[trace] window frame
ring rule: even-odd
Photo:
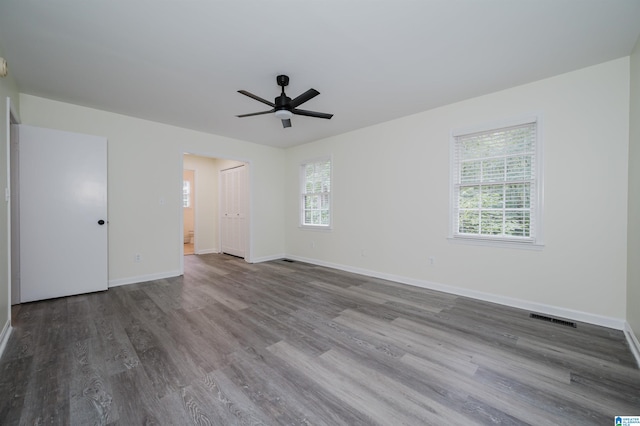
[[[188,180],[184,180],[183,178],[183,189],[182,193],[183,199],[183,208],[191,208],[191,182]]]
[[[517,248],[540,250],[544,245],[544,229],[543,222],[544,200],[544,182],[542,120],[541,114],[533,114],[479,125],[455,129],[450,132],[450,168],[449,225],[448,238],[450,242],[476,245]],[[460,168],[456,161],[456,150],[459,137],[470,135],[476,133],[490,132],[507,128],[535,123],[535,136],[534,161],[532,165],[535,171],[532,179],[534,187],[535,195],[531,200],[530,209],[530,223],[533,230],[529,239],[503,236],[460,234],[457,229],[458,221],[458,205],[459,201],[456,197],[456,185],[460,185],[459,179],[455,174]]]
[[[322,156],[300,162],[299,171],[299,227],[302,229],[325,231],[323,230],[331,230],[333,225],[333,160],[331,156]],[[307,166],[311,164],[323,163],[325,162],[329,162],[329,190],[327,193],[329,200],[329,206],[328,210],[329,220],[329,224],[309,224],[305,223],[305,196],[310,194],[306,194],[306,179],[305,170]],[[310,193],[313,194],[323,194],[323,192],[319,193]]]

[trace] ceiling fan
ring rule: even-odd
[[[300,115],[319,118],[331,119],[333,114],[324,113],[299,109],[297,107],[320,94],[316,89],[310,89],[297,97],[292,99],[285,95],[284,89],[289,83],[289,77],[285,75],[279,75],[276,80],[278,85],[282,87],[281,95],[275,98],[273,103],[242,89],[238,91],[240,93],[272,107],[273,109],[267,111],[238,115],[239,118],[245,117],[274,113],[277,118],[281,119],[284,128],[291,127],[291,120],[292,115]]]

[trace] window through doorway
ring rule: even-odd
[[[194,206],[195,172],[194,170],[185,169],[183,172],[183,217],[184,251],[184,255],[190,255],[195,253],[195,210]]]

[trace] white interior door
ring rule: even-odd
[[[107,250],[107,138],[20,125],[19,130],[20,238],[20,266],[21,302],[25,302],[104,290],[108,288]]]
[[[234,168],[220,171],[221,228],[221,252],[230,254],[244,258],[247,235],[247,212],[248,208],[247,204],[247,180],[246,165]]]

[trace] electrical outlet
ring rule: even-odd
[[[141,261],[141,254],[138,253],[134,255],[134,263],[140,263]]]
[[[315,248],[316,244],[315,241],[311,241],[310,246],[311,244],[311,248]]]
[[[430,265],[434,265],[435,263],[435,259],[437,259],[433,256],[432,256],[430,257],[429,258],[429,263]]]

